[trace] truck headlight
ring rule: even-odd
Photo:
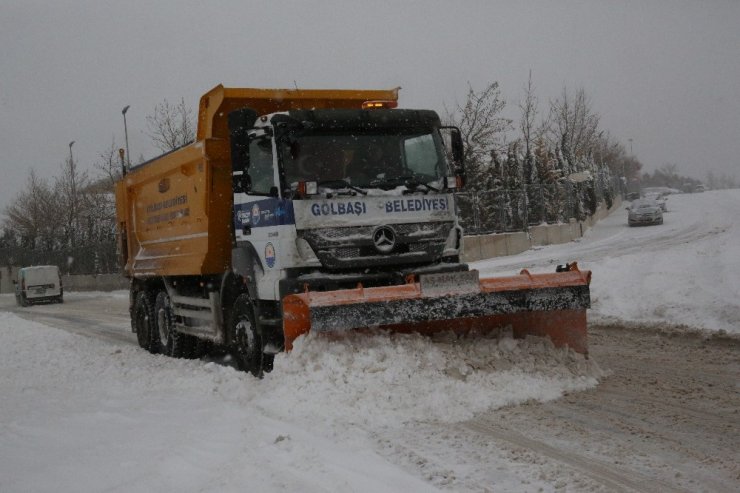
[[[307,261],[314,261],[319,262],[318,258],[309,244],[306,240],[301,238],[296,238],[296,247],[299,254],[302,260]]]
[[[445,244],[444,253],[445,256],[454,255],[458,254],[462,247],[462,237],[463,239],[462,231],[460,227],[453,227],[450,231],[447,239]]]

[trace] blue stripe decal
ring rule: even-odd
[[[240,204],[235,204],[234,209],[234,224],[236,230],[240,230],[245,226],[251,226],[251,228],[270,227],[295,224],[295,217],[292,201],[283,199],[270,198],[253,201]]]

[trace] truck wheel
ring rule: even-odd
[[[154,308],[154,312],[156,323],[156,330],[154,333],[153,341],[157,346],[158,352],[168,356],[172,356],[172,324],[173,319],[171,307],[170,299],[166,291],[160,291],[157,295]]]
[[[232,344],[234,357],[240,370],[249,372],[256,377],[261,378],[263,374],[263,353],[262,340],[256,328],[253,308],[252,303],[248,295],[243,294],[236,298],[232,312],[231,328],[234,339]]]
[[[152,351],[152,332],[155,328],[155,320],[154,313],[150,296],[146,291],[140,291],[137,296],[134,307],[133,321],[136,329],[137,339],[140,346],[148,351]]]
[[[153,343],[157,351],[170,357],[191,359],[195,357],[195,347],[198,339],[194,337],[177,331],[174,326],[174,314],[172,308],[170,297],[166,291],[160,291],[157,295],[155,303],[154,312],[156,323],[156,329],[153,334]]]
[[[172,350],[170,356],[177,358],[190,359],[196,359],[197,357],[195,350],[198,339],[194,336],[182,333],[173,328],[170,333],[170,338]]]
[[[197,359],[206,356],[210,354],[212,349],[212,344],[210,341],[198,338],[196,338],[193,351],[193,358]]]

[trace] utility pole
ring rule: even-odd
[[[72,149],[75,142],[74,140],[69,143],[70,159],[69,169],[70,177],[70,196],[71,222],[74,223],[69,225],[74,229],[70,233],[71,244],[73,248],[76,246],[76,242],[77,226],[76,222],[77,218],[77,205],[76,182],[76,173]]]
[[[126,105],[123,109],[122,112],[124,123],[125,138],[126,152],[127,167],[130,169],[130,156],[128,140],[127,129],[126,118],[126,114],[128,110],[130,107],[130,105]]]
[[[75,142],[74,140],[69,143],[70,157],[70,168],[71,188],[73,200],[72,206],[73,208],[73,214],[74,212],[74,200],[76,200],[76,173],[73,156],[72,147]]]
[[[123,177],[127,174],[127,170],[125,162],[125,152],[123,148],[119,148],[118,152],[119,152],[120,161],[121,165],[121,171]]]

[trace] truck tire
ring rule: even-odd
[[[196,338],[193,351],[192,358],[198,359],[207,356],[211,353],[213,345],[210,341],[199,338]]]
[[[158,352],[168,356],[172,356],[172,343],[171,338],[173,332],[172,327],[173,317],[171,308],[170,299],[166,291],[160,291],[156,296],[154,308],[154,314],[156,322],[156,331],[154,332],[153,341],[157,346]]]
[[[197,337],[179,332],[174,328],[171,333],[172,347],[172,352],[171,356],[175,358],[192,359],[197,359],[196,348],[198,341]]]
[[[136,329],[137,339],[140,346],[148,351],[152,352],[152,339],[155,328],[155,317],[150,294],[145,291],[141,291],[137,295],[134,307],[132,320]]]
[[[193,336],[181,333],[176,330],[174,326],[174,314],[172,308],[170,297],[166,291],[160,291],[156,297],[154,309],[155,325],[156,329],[153,334],[153,343],[156,348],[156,352],[175,358],[184,358],[188,359],[196,357],[195,353],[195,349],[198,339]]]
[[[259,378],[263,377],[263,348],[262,339],[256,328],[253,306],[250,297],[246,294],[242,294],[235,299],[231,320],[231,333],[233,334],[232,353],[238,367],[242,371],[246,371]]]

